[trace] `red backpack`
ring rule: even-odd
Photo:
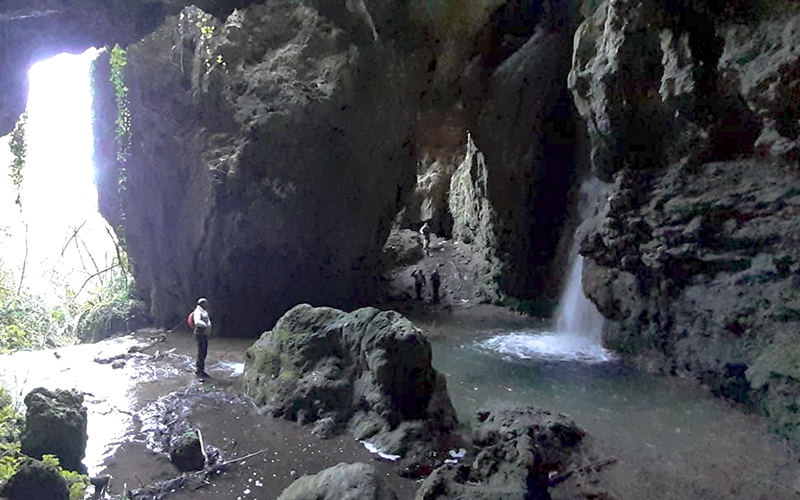
[[[194,330],[194,326],[193,315],[194,311],[193,311],[191,312],[190,312],[187,318],[187,323],[190,329]]]

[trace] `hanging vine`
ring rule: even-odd
[[[20,117],[11,135],[11,139],[9,143],[9,147],[13,157],[11,164],[9,166],[9,176],[13,184],[16,195],[15,202],[21,211],[22,207],[21,196],[21,187],[23,179],[23,172],[26,160],[27,152],[27,147],[25,133],[25,127],[27,120],[27,110]]]
[[[129,88],[125,85],[124,76],[124,69],[127,64],[126,51],[115,44],[110,55],[111,75],[110,79],[114,87],[117,111],[116,126],[116,160],[120,163],[119,167],[120,171],[119,186],[120,190],[124,190],[127,179],[124,165],[128,157],[131,140],[130,136],[131,132],[131,119],[128,98]]]

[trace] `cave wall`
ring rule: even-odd
[[[234,12],[224,23],[194,7],[185,10],[142,41],[128,47],[125,74],[131,118],[130,149],[124,161],[97,162],[99,169],[125,180],[121,189],[105,193],[123,210],[125,235],[139,288],[149,299],[154,320],[165,325],[178,320],[198,296],[208,296],[219,330],[226,334],[252,334],[264,329],[291,306],[299,302],[352,306],[373,296],[380,252],[403,195],[414,183],[413,131],[415,116],[414,65],[388,43],[380,43],[358,31],[346,31],[314,9],[292,1],[271,1]],[[113,127],[111,116],[97,121],[97,127]]]
[[[623,355],[626,361],[645,370],[701,379],[718,394],[761,408],[785,434],[800,440],[800,414],[797,409],[800,386],[796,337],[800,320],[797,209],[799,186],[797,145],[800,53],[798,49],[800,10],[784,2],[762,2],[758,11],[746,3],[718,3],[703,9],[692,3],[630,2],[620,0],[603,3],[576,31],[569,84],[577,107],[588,128],[593,172],[608,183],[609,195],[583,227],[584,289],[608,320],[603,342]]]

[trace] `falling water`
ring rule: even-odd
[[[614,354],[602,347],[602,334],[604,319],[597,310],[593,303],[586,298],[583,292],[581,282],[583,259],[580,255],[575,255],[573,261],[566,288],[562,295],[559,305],[555,331],[531,331],[511,332],[495,336],[486,340],[479,342],[478,346],[482,349],[493,351],[508,356],[521,359],[541,359],[553,361],[575,361],[594,364],[615,360]]]
[[[574,259],[568,279],[567,286],[560,300],[558,317],[556,323],[556,332],[564,334],[573,333],[594,340],[598,345],[601,341],[604,319],[592,302],[585,297],[582,287],[582,277],[583,259],[582,255],[576,255]]]

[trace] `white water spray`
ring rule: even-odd
[[[601,343],[602,332],[604,324],[604,319],[592,302],[585,297],[582,287],[582,277],[583,259],[582,255],[576,255],[568,278],[567,286],[560,300],[555,332],[563,334],[576,334],[592,340],[597,344]]]
[[[615,360],[614,354],[602,347],[602,334],[604,319],[592,302],[585,297],[581,282],[583,259],[579,254],[573,260],[565,291],[560,300],[555,332],[536,332],[530,331],[512,332],[494,337],[479,343],[479,347],[518,359],[542,359],[554,361],[575,361],[593,364]]]

